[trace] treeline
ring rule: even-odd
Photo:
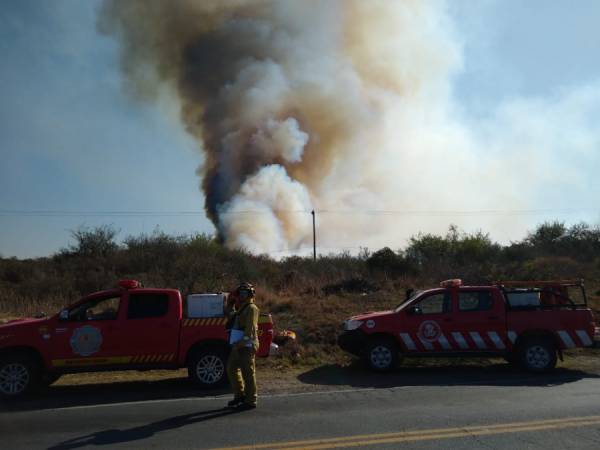
[[[451,225],[446,235],[420,234],[411,238],[406,249],[394,252],[387,248],[380,250],[367,258],[368,267],[389,271],[394,276],[405,273],[410,273],[431,278],[459,275],[472,281],[485,280],[495,278],[520,276],[524,278],[561,276],[574,277],[591,269],[600,269],[600,227],[581,223],[568,227],[562,222],[549,222],[540,225],[522,240],[505,245],[501,245],[493,241],[488,234],[482,232],[470,233],[461,232],[457,227]]]
[[[471,283],[486,282],[498,279],[567,278],[583,277],[595,279],[600,268],[600,227],[582,223],[568,227],[559,221],[540,225],[522,240],[502,246],[484,232],[464,233],[452,225],[445,235],[422,234],[412,237],[404,249],[385,248],[372,252],[365,248],[357,255],[344,253],[320,256],[315,262],[310,258],[290,257],[279,260],[223,247],[214,238],[205,235],[173,236],[157,231],[148,235],[130,236],[121,243],[116,242],[118,233],[113,227],[83,228],[73,231],[71,245],[50,257],[24,260],[13,258],[0,258],[0,313],[19,314],[62,306],[89,292],[115,286],[116,279],[135,278],[149,286],[176,287],[188,292],[229,290],[238,281],[249,280],[258,284],[263,297],[326,296],[348,292],[369,292],[379,290],[400,289],[407,285],[426,286],[445,278],[460,277]]]

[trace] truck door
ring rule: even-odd
[[[54,327],[50,331],[51,336],[49,344],[51,364],[56,368],[61,369],[72,367],[108,365],[124,363],[123,357],[128,356],[124,353],[122,329],[120,317],[123,313],[121,292],[99,296],[81,303],[68,310],[65,317],[57,319]]]
[[[475,352],[479,351],[504,352],[508,346],[505,318],[506,318],[504,301],[490,289],[460,289],[456,298],[453,316],[453,326],[451,332],[451,343],[461,351]]]
[[[452,290],[448,289],[428,294],[417,300],[401,312],[405,315],[400,318],[399,340],[405,352],[438,352],[450,350],[447,334],[452,321]]]
[[[177,298],[165,292],[151,292],[136,290],[130,290],[127,295],[125,318],[126,344],[128,354],[132,355],[132,364],[151,365],[162,365],[175,361],[179,343],[181,309]]]

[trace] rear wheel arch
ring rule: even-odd
[[[193,356],[199,352],[209,349],[218,349],[228,354],[230,350],[229,345],[225,341],[216,339],[211,339],[207,340],[201,340],[191,345],[188,349],[186,353],[185,363],[188,364]]]
[[[540,329],[531,329],[533,330],[528,330],[518,335],[516,342],[515,340],[514,348],[517,349],[525,343],[526,341],[534,339],[544,339],[550,341],[558,351],[560,348],[560,342],[557,334],[548,330]]]

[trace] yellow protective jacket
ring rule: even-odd
[[[250,300],[238,309],[230,313],[236,316],[234,322],[234,328],[245,331],[243,339],[244,341],[252,344],[252,348],[257,351],[259,346],[258,329],[258,321],[260,312],[253,300]]]

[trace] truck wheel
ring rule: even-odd
[[[532,338],[525,341],[519,348],[519,359],[522,367],[527,370],[533,372],[546,372],[555,368],[557,361],[556,347],[551,340],[546,338]]]
[[[227,378],[226,373],[227,355],[225,350],[216,346],[196,350],[190,357],[188,367],[188,373],[189,377],[194,383],[203,388],[215,388],[223,385]]]
[[[25,394],[39,385],[40,375],[39,367],[36,361],[32,358],[26,355],[15,354],[4,357],[0,361],[0,395],[4,398],[16,398]]]
[[[395,368],[398,362],[398,349],[394,342],[391,339],[379,338],[368,343],[365,349],[364,356],[364,361],[369,369],[379,372],[384,372],[389,371]]]

